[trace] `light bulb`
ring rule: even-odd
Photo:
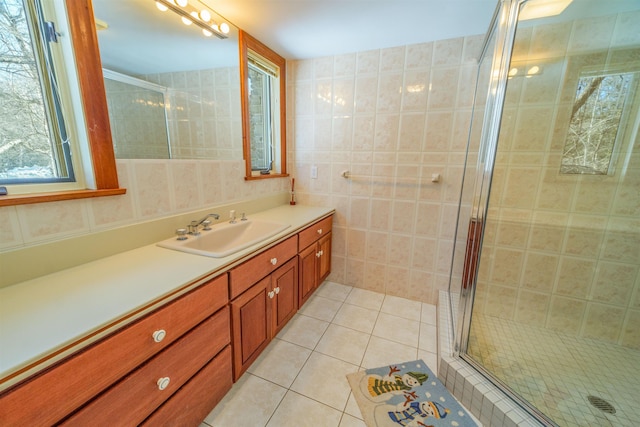
[[[156,2],[155,4],[158,10],[164,12],[168,10],[168,7],[163,4],[159,2]]]
[[[532,66],[527,72],[528,75],[534,75],[539,73],[540,69],[540,67],[538,66]]]
[[[224,22],[219,25],[219,27],[221,32],[225,34],[228,34],[230,30],[230,28],[228,24]]]
[[[182,7],[186,7],[188,4],[188,0],[175,0],[178,5]]]
[[[182,22],[186,25],[187,25],[187,26],[192,24],[192,22],[189,18],[183,17],[181,17]]]
[[[207,37],[211,37],[213,34],[212,32],[205,29],[202,29],[202,33]]]
[[[208,22],[211,20],[211,16],[210,12],[204,9],[199,12],[199,18],[204,22]]]

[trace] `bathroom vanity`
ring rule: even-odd
[[[114,420],[127,425],[198,425],[330,272],[332,209],[298,206],[277,207],[251,216],[268,220],[285,218],[292,226],[267,240],[224,258],[209,258],[150,245],[0,290],[2,322],[0,333],[0,425],[113,425]]]

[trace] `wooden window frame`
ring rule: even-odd
[[[0,207],[7,206],[98,197],[124,194],[127,190],[119,187],[105,92],[102,76],[102,72],[92,4],[90,0],[65,0],[70,30],[74,50],[80,90],[85,117],[85,127],[87,132],[89,149],[96,189],[90,189],[9,195],[0,196]]]

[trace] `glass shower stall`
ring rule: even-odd
[[[453,352],[491,381],[544,424],[566,426],[636,426],[640,420],[640,270],[640,0],[591,1],[575,0],[560,12],[542,11],[542,6],[561,2],[530,0],[503,0],[498,5],[479,63],[473,117],[471,125],[448,294],[453,314]]]

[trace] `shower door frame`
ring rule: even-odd
[[[452,319],[453,341],[453,356],[462,359],[500,389],[516,403],[545,426],[558,426],[551,419],[517,394],[505,383],[497,378],[467,354],[471,326],[472,312],[485,225],[485,213],[488,209],[492,175],[494,168],[510,63],[512,55],[520,8],[530,0],[499,0],[494,16],[488,30],[478,62],[478,75],[483,59],[488,55],[493,54],[482,123],[477,163],[474,176],[467,176],[467,165],[466,161],[459,204],[449,284],[449,297],[450,311],[456,319]],[[460,283],[454,283],[454,271],[459,262],[463,263]],[[469,193],[470,200],[463,200],[465,192],[463,187],[467,184],[472,185],[474,190]],[[459,301],[457,313],[454,308],[451,297],[452,293],[459,293]],[[467,160],[470,153],[473,121],[472,117],[467,146]],[[461,207],[465,204],[471,204],[471,216],[465,216]],[[455,246],[466,245],[462,262],[459,258],[459,252]],[[477,114],[475,103],[481,88],[476,86],[473,115]],[[464,242],[457,239],[465,229],[468,233]],[[492,52],[490,44],[494,36],[495,40]]]

